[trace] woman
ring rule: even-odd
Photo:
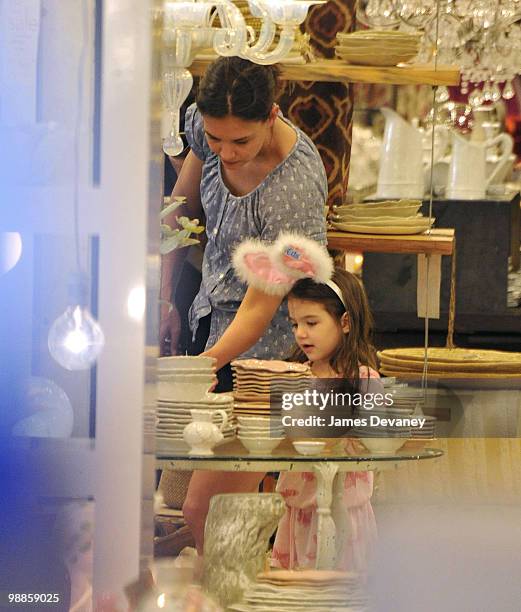
[[[187,196],[185,215],[200,218],[204,211],[207,239],[204,257],[201,288],[192,305],[189,318],[194,339],[198,344],[204,334],[208,334],[205,355],[216,357],[220,391],[232,388],[230,361],[237,357],[280,358],[286,356],[292,345],[292,335],[282,297],[266,295],[257,289],[247,288],[232,272],[232,254],[236,245],[250,236],[272,242],[283,229],[297,231],[325,244],[324,206],[327,198],[327,180],[319,154],[309,138],[281,116],[275,101],[276,80],[274,67],[260,66],[239,58],[220,58],[210,66],[200,85],[195,106],[189,107],[185,119],[186,136],[191,147],[172,194]],[[204,525],[210,497],[216,493],[256,491],[263,474],[196,472],[192,478],[183,510],[195,538],[198,552],[202,553]],[[161,298],[169,303],[180,272],[184,250],[171,252],[163,261]],[[177,313],[164,306],[160,333],[162,346],[169,337],[174,354],[178,332]]]

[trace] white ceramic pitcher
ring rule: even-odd
[[[452,153],[449,171],[447,190],[447,198],[468,200],[485,198],[488,186],[494,182],[507,161],[513,149],[513,142],[511,137],[504,133],[482,142],[471,142],[458,133],[453,132],[452,141]],[[500,145],[501,152],[494,170],[487,175],[487,166],[486,161],[488,148]]]
[[[192,418],[192,422],[187,425],[183,432],[184,440],[190,445],[190,455],[213,455],[213,449],[216,444],[223,440],[222,430],[226,427],[228,420],[226,412],[222,409],[212,410],[207,410],[195,409],[190,411]],[[213,417],[214,413],[220,415],[222,419],[220,427],[213,423]]]
[[[376,198],[422,198],[424,194],[423,141],[423,136],[419,129],[413,126],[392,109],[382,107],[381,111],[386,120],[380,158],[380,163]]]

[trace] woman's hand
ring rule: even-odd
[[[180,330],[180,317],[174,305],[169,311],[167,302],[173,301],[188,249],[181,248],[170,252],[162,256],[161,283],[160,296],[163,302],[161,306],[159,341],[160,343],[160,355],[176,354]],[[176,196],[183,196],[187,198],[185,205],[175,210],[163,220],[165,224],[176,227],[178,215],[186,215],[192,218],[199,218],[203,215],[200,198],[200,184],[202,169],[202,162],[190,151],[183,165],[172,193],[172,198]]]
[[[166,304],[162,304],[161,308],[159,337],[160,349],[160,356],[165,356],[176,355],[181,329],[181,323],[178,311],[175,305]]]

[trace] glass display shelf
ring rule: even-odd
[[[317,455],[301,455],[293,447],[290,440],[286,439],[274,450],[268,454],[253,454],[243,447],[239,440],[233,440],[214,449],[214,455],[208,456],[189,455],[188,450],[163,447],[155,450],[158,467],[179,470],[191,470],[195,469],[237,471],[309,471],[316,463],[337,463],[340,472],[392,469],[404,461],[433,459],[443,456],[443,451],[433,448],[424,448],[420,450],[400,450],[390,453],[346,452],[339,443]]]

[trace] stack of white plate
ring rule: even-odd
[[[235,414],[239,415],[252,416],[269,416],[276,413],[280,413],[280,409],[270,405],[270,394],[274,392],[296,392],[298,387],[306,384],[307,379],[311,376],[310,367],[304,364],[274,360],[244,359],[232,361],[234,384]]]
[[[368,449],[376,453],[392,452],[402,446],[400,438],[425,439],[431,439],[436,437],[436,417],[424,415],[425,399],[421,387],[414,387],[401,383],[391,382],[385,386],[385,392],[392,395],[392,401],[383,409],[373,410],[367,413],[387,418],[400,418],[404,417],[426,419],[423,427],[413,425],[409,426],[388,428],[384,427],[365,427],[356,429],[357,435]],[[375,441],[380,438],[381,442]]]
[[[228,419],[227,425],[222,431],[224,438],[223,443],[235,438],[235,424],[233,412],[233,397],[228,395],[208,393],[205,399],[198,401],[175,401],[167,399],[158,399],[156,414],[157,418],[156,433],[156,439],[160,442],[175,442],[175,448],[189,449],[183,438],[183,432],[185,428],[192,420],[192,410],[212,410],[221,409],[225,411]],[[222,422],[221,415],[213,414],[213,422],[220,427]],[[172,448],[171,443],[167,447]]]
[[[415,411],[419,410],[421,415],[421,406],[424,404],[422,390],[418,388],[409,387],[403,384],[398,384],[391,380],[385,386],[385,393],[392,396],[392,400],[385,406],[366,411],[361,416],[368,418],[368,426],[354,428],[353,432],[368,449],[372,453],[376,454],[385,453],[393,453],[403,446],[407,439],[413,437],[414,428],[408,424],[402,425],[393,424],[392,426],[380,425],[370,425],[370,419],[371,415],[386,419],[408,419],[414,416]]]
[[[144,428],[144,433],[152,434],[155,433],[155,429],[157,424],[156,409],[156,405],[144,405],[144,423],[143,421]]]
[[[435,219],[421,216],[418,212],[422,202],[418,200],[399,200],[395,201],[385,201],[335,207],[331,225],[337,230],[356,233],[409,235],[423,233],[431,227]]]
[[[422,408],[424,405],[424,396],[421,388],[417,387],[411,387],[404,384],[395,384],[385,389],[387,394],[388,393],[392,394],[392,408],[395,410],[402,409],[407,414],[412,415],[417,408]]]
[[[421,417],[425,419],[424,427],[413,427],[411,430],[411,437],[415,439],[434,439],[436,436],[436,425],[437,419],[433,416],[425,415]]]
[[[338,33],[335,53],[341,59],[353,64],[371,66],[395,66],[400,63],[412,60],[419,53],[422,34],[383,30],[362,30],[351,33]]]
[[[233,397],[229,395],[222,395],[208,392],[215,382],[214,358],[202,356],[173,356],[158,358],[158,396],[156,414],[156,444],[158,449],[165,448],[169,450],[184,450],[189,448],[183,438],[183,432],[185,428],[192,420],[192,410],[211,410],[224,409],[228,418],[228,423],[222,431],[224,438],[222,443],[235,438],[235,424],[233,416]],[[213,417],[213,422],[220,426],[223,419],[216,413]]]
[[[361,612],[367,610],[368,598],[361,585],[357,574],[340,572],[311,570],[291,571],[280,570],[263,573],[259,575],[256,582],[244,593],[243,601],[230,605],[227,610],[235,612],[298,612],[306,611],[313,612]]]

